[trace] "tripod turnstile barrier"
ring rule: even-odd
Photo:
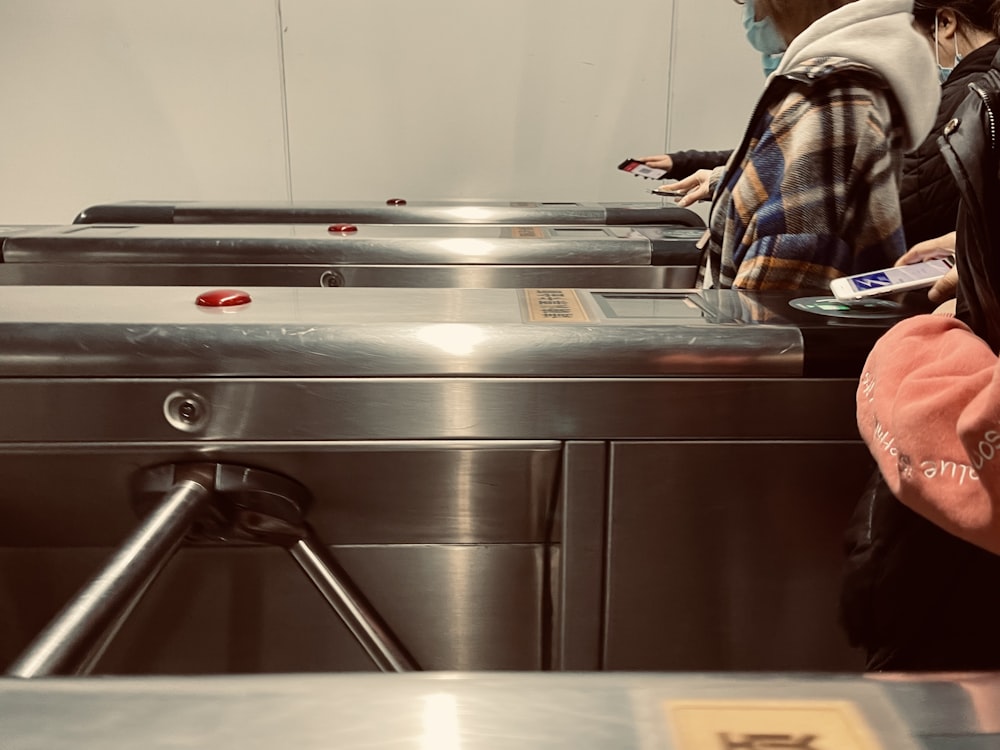
[[[64,674],[88,674],[125,619],[185,538],[221,542],[240,540],[272,544],[285,548],[327,600],[380,671],[413,671],[417,666],[379,616],[335,562],[305,522],[303,514],[309,499],[305,488],[284,477],[246,467],[216,464],[164,465],[141,473],[136,480],[139,505],[153,505],[145,520],[75,598],[59,614],[7,671],[8,676],[28,678]]]
[[[322,569],[305,576],[287,564],[288,549],[309,568],[315,549],[328,550],[417,664],[429,670],[852,670],[862,666],[835,624],[842,534],[872,465],[853,418],[857,373],[874,340],[907,310],[895,304],[705,290],[247,288],[234,295],[187,287],[9,286],[0,299],[0,584],[9,612],[0,622],[0,659],[16,658],[133,527],[133,478],[146,467],[209,464],[247,467],[294,480],[313,497],[307,516],[317,544],[183,544],[137,602],[93,670],[105,674],[150,674],[366,670],[374,664],[353,633],[330,615],[310,578],[327,587]]]

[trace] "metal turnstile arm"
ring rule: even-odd
[[[338,615],[379,670],[387,672],[418,671],[416,663],[303,519],[309,498],[305,488],[290,479],[261,470],[222,464],[161,465],[144,471],[137,480],[136,501],[143,509],[152,506],[152,511],[99,572],[83,587],[8,669],[7,676],[29,678],[44,676],[89,673],[150,585],[186,537],[209,542],[247,541],[284,546]]]
[[[121,546],[105,565],[57,615],[8,669],[7,676],[27,678],[44,676],[86,673],[93,665],[135,604],[176,551],[190,528],[209,502],[211,491],[204,485],[191,479],[182,479],[168,492],[159,506]]]
[[[322,544],[309,532],[288,547],[288,551],[349,629],[379,669],[384,672],[397,672],[416,671],[420,668],[383,622],[373,607],[366,601],[347,576],[332,559]]]

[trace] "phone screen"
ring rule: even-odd
[[[643,177],[647,179],[661,179],[666,176],[667,171],[663,169],[651,167],[634,159],[629,158],[622,162],[618,167],[619,169],[630,173],[636,176]]]
[[[921,281],[932,281],[941,277],[950,269],[953,264],[950,260],[943,259],[929,261],[896,267],[850,277],[847,279],[855,292],[863,292],[880,288]]]

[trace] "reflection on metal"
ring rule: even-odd
[[[0,297],[0,335],[3,372],[9,376],[77,376],[90,374],[140,376],[279,376],[318,377],[456,375],[493,377],[544,376],[610,377],[735,375],[788,377],[801,374],[803,337],[798,327],[742,323],[700,292],[663,292],[653,316],[612,317],[601,315],[595,292],[574,292],[589,319],[561,325],[525,324],[522,291],[507,289],[326,289],[248,288],[253,303],[220,311],[194,305],[199,290],[182,287],[138,288],[68,287],[10,287]],[[426,334],[431,330],[462,331],[465,342],[475,342],[472,351],[451,352]],[[735,291],[722,297],[738,305]]]
[[[444,692],[427,694],[423,697],[422,718],[423,727],[420,737],[420,745],[423,750],[460,750],[463,746],[461,739],[461,726],[458,713],[459,701],[454,694]]]
[[[481,327],[460,323],[440,323],[423,327],[416,334],[417,338],[439,349],[446,354],[458,356],[467,356],[472,354],[477,346],[485,339],[485,335]]]

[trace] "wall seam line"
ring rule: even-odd
[[[294,200],[293,193],[290,138],[285,60],[284,35],[285,31],[283,19],[282,0],[275,0],[275,8],[276,14],[280,99],[286,190],[285,190],[288,201]]]
[[[664,150],[667,154],[671,149],[672,115],[673,107],[674,79],[677,33],[677,0],[671,0],[670,23],[671,28],[669,41],[667,83],[664,141]]]

